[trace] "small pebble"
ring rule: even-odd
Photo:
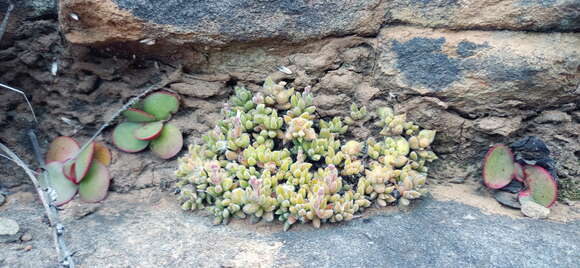
[[[465,182],[465,178],[461,177],[458,177],[454,178],[448,181],[451,183],[457,184],[461,184]]]
[[[32,248],[32,245],[28,245],[23,248],[24,251],[28,251],[32,250],[33,246]]]
[[[521,210],[524,215],[531,218],[538,219],[543,219],[548,217],[550,213],[550,209],[536,203],[532,201],[523,201],[521,204]]]
[[[20,241],[27,242],[29,241],[32,240],[33,237],[32,236],[29,232],[27,232],[23,234],[20,239],[22,240]]]

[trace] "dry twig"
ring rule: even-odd
[[[54,195],[50,193],[53,191],[50,187],[42,188],[36,176],[32,172],[28,165],[23,162],[15,153],[2,143],[0,143],[0,150],[4,151],[13,162],[23,169],[32,182],[38,194],[45,209],[50,225],[52,228],[54,241],[60,264],[65,267],[74,268],[74,260],[72,259],[72,255],[68,249],[64,240],[64,227],[59,221],[57,208],[54,204]],[[33,140],[33,147],[35,147],[35,151],[39,149],[35,134],[30,135]],[[45,170],[40,176],[49,176]],[[49,177],[47,181],[51,181]]]

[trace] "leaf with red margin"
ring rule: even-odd
[[[65,136],[61,136],[56,138],[52,141],[46,154],[46,163],[55,162],[62,162],[73,157],[78,151],[80,147],[76,140],[70,137]]]
[[[499,189],[509,184],[514,175],[515,169],[513,155],[509,147],[502,144],[498,144],[489,149],[484,159],[483,168],[483,179],[486,186],[492,189]]]
[[[152,140],[160,136],[161,133],[163,128],[163,122],[159,121],[155,122],[148,123],[139,128],[135,129],[133,133],[136,139],[143,140],[147,141]]]
[[[95,143],[93,142],[87,146],[87,148],[82,151],[77,157],[75,161],[74,167],[75,171],[75,177],[77,181],[77,182],[81,182],[84,178],[89,170],[93,161],[94,154],[95,148]]]
[[[128,121],[133,122],[152,122],[156,120],[154,116],[144,111],[134,108],[128,108],[127,110],[123,111],[123,115]]]
[[[515,168],[514,175],[514,179],[518,180],[516,181],[524,182],[525,178],[525,176],[523,170],[522,165],[516,162],[515,164],[514,162],[514,170]]]
[[[183,136],[178,128],[171,124],[166,124],[163,128],[160,136],[156,139],[152,141],[150,147],[153,153],[163,159],[167,159],[171,158],[181,151],[183,144]]]
[[[78,190],[78,186],[65,177],[63,173],[63,162],[51,162],[46,165],[47,176],[43,174],[40,178],[39,183],[44,187],[50,187],[55,191],[56,195],[55,205],[58,206],[64,205],[74,198]]]
[[[524,168],[524,172],[526,176],[526,183],[529,188],[530,193],[533,200],[537,203],[546,207],[550,207],[556,202],[558,193],[557,184],[550,173],[545,169],[539,166],[531,165],[526,165]]]
[[[113,134],[113,142],[116,147],[121,150],[125,152],[132,153],[138,152],[143,150],[149,145],[149,141],[145,141],[139,140],[135,138],[133,132],[138,128],[142,127],[145,124],[139,123],[127,122],[123,122],[115,127]]]
[[[98,161],[94,161],[91,167],[84,180],[80,183],[79,188],[79,193],[81,201],[85,202],[94,203],[99,202],[106,198],[108,190],[110,183],[110,175],[107,167]]]

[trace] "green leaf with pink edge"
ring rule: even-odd
[[[144,141],[152,140],[160,136],[161,133],[163,128],[163,122],[159,121],[156,122],[148,123],[139,128],[135,129],[133,133],[135,137],[136,138],[140,140],[146,140]]]
[[[515,162],[514,165],[514,179],[515,179],[520,182],[524,182],[525,178],[522,165],[519,163]]]
[[[177,112],[179,105],[179,101],[178,97],[174,94],[169,92],[165,92],[161,91],[152,94],[146,97],[143,101],[143,107],[144,111],[154,116],[159,120],[164,120],[168,119],[171,114]]]
[[[550,207],[556,202],[558,193],[557,184],[550,173],[545,169],[539,166],[531,165],[526,165],[524,168],[524,172],[526,176],[526,185],[528,186],[532,199],[537,203],[546,207]]]
[[[55,205],[58,206],[64,205],[74,198],[78,190],[78,186],[65,177],[63,171],[63,162],[51,162],[46,165],[47,174],[43,174],[40,178],[39,184],[44,187],[50,187],[55,191],[56,195]]]
[[[79,186],[79,193],[81,201],[85,202],[94,203],[99,202],[105,199],[107,195],[108,190],[110,183],[110,175],[107,167],[98,161],[94,161],[88,173]]]
[[[150,147],[153,153],[163,159],[167,159],[171,158],[181,151],[183,144],[183,137],[179,129],[175,126],[171,124],[166,124],[163,128],[160,136],[156,139],[152,141]]]
[[[509,147],[502,144],[498,144],[489,149],[484,159],[483,168],[483,179],[486,186],[492,189],[499,189],[509,184],[514,176],[515,169],[513,155]]]
[[[113,142],[116,147],[121,150],[125,152],[132,153],[138,152],[143,150],[149,145],[149,141],[143,141],[136,138],[133,133],[137,129],[145,125],[141,123],[128,122],[124,122],[118,125],[117,125],[113,132]]]
[[[56,161],[61,162],[71,158],[77,153],[80,148],[79,144],[73,138],[65,136],[61,136],[56,138],[52,141],[46,154],[46,163],[48,163]]]
[[[86,175],[90,168],[93,161],[93,159],[95,148],[95,143],[93,142],[86,147],[77,157],[74,164],[75,176],[77,182],[81,182]]]
[[[128,108],[127,110],[123,111],[123,115],[128,121],[133,122],[152,122],[156,120],[155,116],[152,115],[144,111],[134,108]]]
[[[75,159],[70,158],[64,162],[63,163],[63,171],[62,171],[65,177],[72,182],[76,184],[78,184],[78,182],[75,173]]]

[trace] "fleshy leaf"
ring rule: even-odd
[[[88,145],[86,149],[81,152],[78,156],[75,161],[74,167],[76,180],[77,182],[81,182],[89,170],[93,161],[93,159],[95,148],[95,144],[93,141],[92,143]]]
[[[72,200],[76,194],[78,190],[78,186],[65,177],[63,173],[63,162],[51,162],[46,165],[48,176],[42,175],[39,183],[44,187],[50,187],[54,190],[56,194],[56,198],[55,205],[60,206],[65,204]]]
[[[156,120],[154,116],[144,111],[134,108],[128,108],[127,110],[123,111],[123,115],[128,121],[133,122],[152,122]]]
[[[49,146],[48,152],[46,154],[46,163],[54,162],[55,161],[62,162],[68,159],[73,157],[78,151],[80,149],[79,145],[73,138],[65,136],[61,136],[54,139]]]
[[[177,112],[179,105],[179,101],[177,97],[173,94],[168,92],[156,92],[146,97],[143,102],[144,111],[151,114],[159,120],[164,120],[169,118],[170,114]]]
[[[158,156],[163,159],[168,159],[176,155],[182,149],[183,143],[183,137],[181,133],[178,128],[171,124],[166,124],[163,128],[159,137],[151,142],[151,148],[152,152]]]
[[[133,132],[138,128],[139,128],[145,124],[140,123],[128,122],[124,122],[116,126],[113,132],[113,142],[116,147],[125,152],[133,153],[141,151],[149,145],[149,141],[145,141],[139,140],[133,136]]]
[[[95,149],[94,156],[95,160],[99,161],[106,166],[110,165],[112,158],[110,150],[102,143],[100,142],[96,142],[95,145]]]
[[[490,188],[495,189],[499,189],[509,184],[513,177],[515,169],[514,164],[513,155],[511,151],[507,146],[501,144],[492,147],[487,153],[484,159],[483,170],[483,177],[485,185]]]
[[[63,163],[63,171],[62,171],[65,177],[72,182],[76,184],[78,184],[78,182],[75,173],[75,162],[77,162],[73,159],[69,159],[64,162]]]
[[[94,161],[90,169],[85,178],[79,185],[79,193],[81,201],[86,202],[95,203],[103,200],[107,195],[108,189],[110,182],[110,175],[107,167],[98,161]]]
[[[526,183],[530,190],[532,199],[537,203],[546,207],[551,207],[555,202],[557,198],[557,185],[555,181],[549,172],[540,166],[528,165],[524,167],[524,172],[526,176]]]
[[[148,123],[139,128],[135,129],[133,133],[136,138],[140,140],[144,140],[146,141],[151,140],[157,138],[161,134],[163,127],[163,122],[159,121],[156,122]]]
[[[514,168],[515,168],[514,175],[514,179],[518,180],[516,181],[524,182],[525,178],[522,165],[516,162]]]

